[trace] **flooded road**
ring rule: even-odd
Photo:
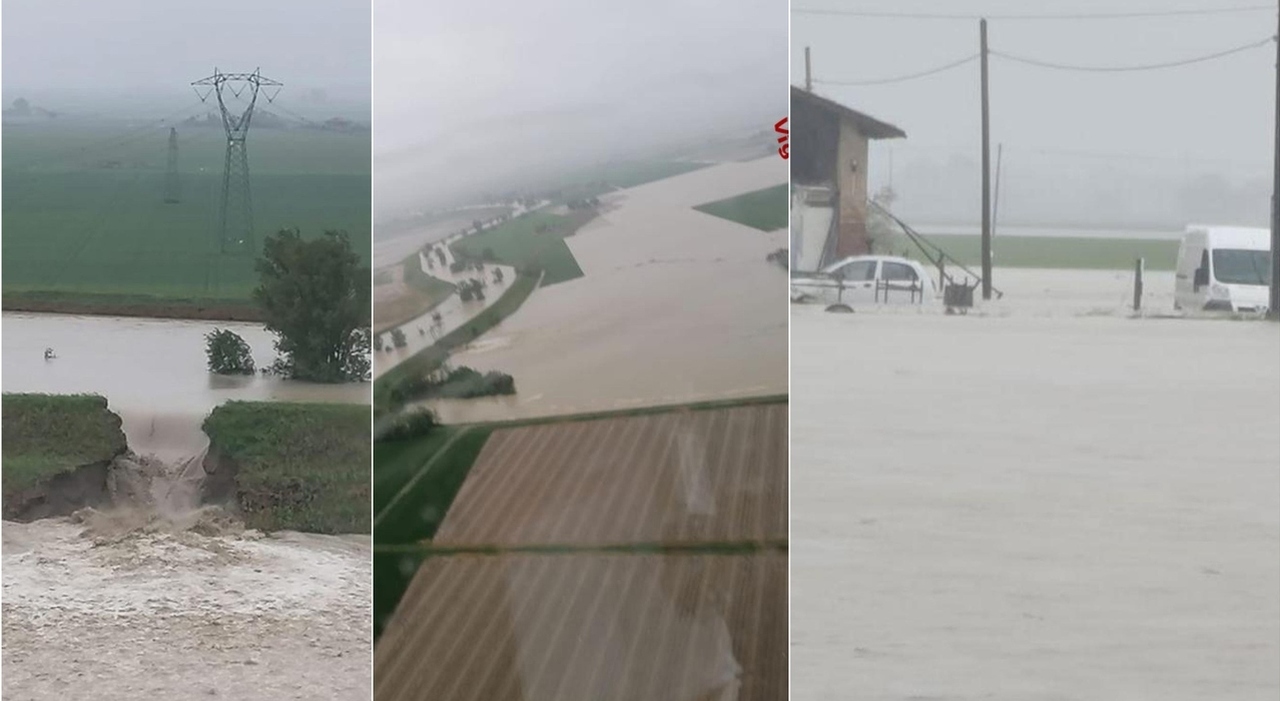
[[[427,402],[447,423],[552,415],[718,399],[787,393],[787,273],[766,261],[767,254],[786,245],[786,231],[765,232],[696,211],[691,207],[786,182],[786,163],[775,156],[750,162],[722,164],[611,194],[602,215],[566,240],[586,276],[537,290],[514,315],[450,360],[453,365],[511,373],[519,394],[506,398]]]
[[[216,376],[207,372],[204,335],[216,327],[234,331],[251,344],[256,365],[266,368],[274,357],[274,337],[257,324],[13,313],[3,313],[3,378],[4,392],[97,393],[107,397],[110,408],[121,416],[130,447],[139,453],[154,453],[164,457],[193,455],[203,449],[205,439],[199,425],[213,407],[228,400],[369,403],[369,383],[354,383],[334,385],[304,383],[263,376],[241,377]],[[53,348],[57,358],[45,361],[44,348]]]
[[[798,306],[793,317],[792,472],[792,697],[808,701],[856,693],[862,699],[1233,699],[1272,699],[1280,695],[1280,442],[1280,326],[1257,321],[1127,318],[1120,281],[1105,273],[1021,271],[996,277],[1007,298],[965,317],[903,311],[838,315]]]
[[[452,250],[445,248],[445,264],[428,268],[425,254],[418,253],[418,262],[424,271],[441,280],[456,284],[473,279],[481,279],[486,283],[484,300],[462,301],[457,289],[439,304],[415,318],[398,326],[405,337],[406,345],[402,348],[394,348],[391,329],[378,335],[382,338],[383,351],[374,351],[373,375],[375,379],[418,352],[434,344],[436,340],[464,325],[485,309],[497,302],[517,277],[516,268],[505,265],[485,264],[482,271],[465,271],[454,274],[449,268],[455,261]],[[498,283],[494,277],[495,270],[500,270],[504,280]],[[437,312],[442,321],[436,326],[433,317]]]

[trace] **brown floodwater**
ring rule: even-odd
[[[513,374],[518,392],[514,397],[428,402],[446,422],[463,422],[551,415],[783,393],[787,391],[788,277],[784,270],[765,261],[769,253],[786,245],[786,230],[765,232],[693,210],[694,206],[787,182],[787,164],[775,156],[750,162],[723,164],[611,194],[603,215],[566,240],[585,276],[540,289],[512,316],[451,359],[452,364]]]
[[[335,385],[298,382],[263,376],[222,377],[206,371],[204,335],[216,327],[232,330],[250,343],[257,366],[266,367],[274,357],[274,337],[257,324],[15,313],[3,313],[3,387],[7,393],[96,393],[107,397],[110,408],[121,416],[131,449],[164,457],[189,456],[203,449],[206,439],[199,425],[212,408],[229,400],[369,403],[371,386],[366,382]],[[45,348],[53,348],[56,358],[45,360]]]

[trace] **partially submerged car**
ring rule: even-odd
[[[829,265],[814,273],[795,273],[791,279],[791,301],[801,303],[819,303],[829,305],[845,305],[851,307],[879,304],[920,304],[936,301],[939,293],[935,282],[919,262],[903,257],[875,255],[849,257]]]

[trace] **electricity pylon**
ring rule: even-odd
[[[168,204],[175,204],[180,202],[180,184],[177,166],[178,148],[176,128],[171,127],[168,144],[168,156],[166,176],[164,202]]]
[[[203,102],[211,94],[216,94],[227,138],[227,146],[217,231],[220,250],[224,253],[257,253],[253,227],[246,139],[257,98],[262,88],[275,88],[274,92],[266,96],[268,102],[272,102],[284,84],[262,76],[258,68],[252,73],[222,73],[215,68],[213,75],[191,83]],[[227,92],[236,98],[248,91],[243,110],[227,108]],[[201,86],[210,87],[202,96],[199,92]]]

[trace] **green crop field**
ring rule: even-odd
[[[394,441],[379,441],[374,443],[374,544],[411,543],[432,538],[492,430],[484,427],[454,427],[440,426],[423,438]],[[393,612],[423,557],[415,554],[374,555],[374,568],[377,584],[374,595],[375,636],[380,636],[385,622]]]
[[[1179,241],[1169,240],[996,236],[993,242],[993,264],[998,267],[1023,268],[1096,269],[1131,269],[1139,257],[1145,258],[1146,268],[1152,270],[1174,270]],[[931,236],[930,241],[967,266],[981,266],[981,237],[974,235]],[[888,247],[878,247],[876,253],[893,254],[907,253],[909,257],[922,260],[918,250],[906,236],[893,236]]]
[[[150,128],[116,139],[123,125],[74,123],[61,126],[4,126],[3,193],[3,289],[8,307],[26,297],[62,297],[78,301],[109,297],[168,302],[197,300],[247,304],[256,281],[252,255],[227,255],[220,253],[216,231],[226,141],[220,128],[179,126],[180,202],[164,203],[168,128]],[[370,247],[370,134],[350,134],[300,129],[251,131],[248,140],[253,220],[257,243],[280,228],[297,227],[307,236],[336,228],[348,232],[354,249],[368,259]]]
[[[247,526],[263,530],[294,530],[324,533],[368,533],[370,529],[370,408],[365,405],[230,401],[216,408],[202,425],[210,440],[210,450],[235,465],[238,500]]]
[[[705,213],[742,224],[763,231],[771,231],[786,228],[788,224],[789,208],[789,185],[782,184],[776,186],[742,194],[734,197],[695,206],[694,209]]]
[[[496,227],[464,238],[451,244],[451,249],[458,255],[475,258],[483,258],[487,249],[496,261],[519,268],[535,267],[546,271],[541,285],[546,286],[582,277],[582,271],[563,238],[577,229],[572,218],[538,211],[510,220]],[[537,231],[539,227],[548,227],[542,234]]]

